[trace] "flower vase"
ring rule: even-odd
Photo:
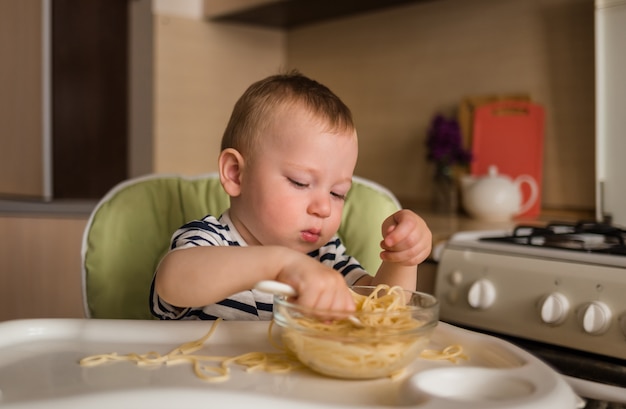
[[[457,213],[458,209],[458,191],[453,172],[451,166],[436,166],[433,181],[433,210],[435,213],[452,215]]]

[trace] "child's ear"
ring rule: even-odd
[[[220,153],[218,160],[219,172],[221,183],[224,189],[229,196],[234,197],[239,196],[241,189],[241,176],[244,163],[244,159],[240,153],[235,149],[231,148],[227,148]]]

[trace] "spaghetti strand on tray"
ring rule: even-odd
[[[424,359],[435,360],[447,360],[453,363],[456,363],[461,360],[466,360],[469,358],[463,353],[463,348],[460,344],[455,344],[446,347],[440,351],[439,350],[427,349],[423,350],[419,357]]]
[[[211,382],[220,382],[230,379],[230,365],[235,364],[244,366],[247,372],[261,370],[271,373],[285,373],[300,365],[294,358],[283,352],[274,353],[260,352],[251,352],[235,356],[202,355],[193,353],[201,349],[215,331],[221,319],[217,319],[212,325],[209,331],[201,338],[180,345],[164,355],[151,351],[144,354],[130,353],[122,355],[115,353],[92,355],[84,358],[79,361],[80,366],[91,367],[111,362],[131,361],[140,366],[171,365],[183,363],[191,363],[195,374],[200,379]]]
[[[272,373],[285,373],[306,365],[316,370],[315,364],[338,369],[343,373],[335,374],[331,371],[319,371],[334,376],[345,377],[345,371],[351,372],[351,377],[360,378],[380,377],[376,373],[388,372],[390,362],[402,362],[405,355],[409,361],[416,356],[432,360],[447,360],[454,363],[466,358],[460,345],[451,345],[440,351],[424,348],[429,341],[429,337],[414,337],[410,331],[423,325],[421,321],[413,317],[404,298],[404,289],[379,284],[368,296],[353,293],[356,309],[363,326],[356,326],[348,319],[330,321],[311,316],[290,316],[280,312],[280,305],[278,313],[291,322],[292,327],[304,329],[301,331],[282,327],[283,346],[277,343],[272,335],[274,321],[269,322],[268,339],[279,352],[250,352],[235,356],[204,355],[197,352],[203,347],[214,333],[222,319],[215,320],[206,334],[198,339],[181,344],[163,355],[152,350],[143,354],[133,353],[124,354],[112,353],[87,356],[78,362],[84,367],[93,367],[108,363],[131,362],[143,367],[162,365],[191,364],[194,374],[200,379],[210,382],[222,382],[229,379],[232,365],[244,366],[246,372],[261,371]],[[401,376],[404,364],[388,376],[394,379]],[[344,342],[349,339],[364,339],[363,343]],[[384,337],[390,334],[395,335],[389,340]],[[314,332],[316,336],[303,335]]]

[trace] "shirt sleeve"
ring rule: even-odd
[[[199,319],[208,320],[214,320],[220,317],[226,319],[248,320],[271,319],[272,309],[272,301],[271,296],[250,291],[241,292],[212,305],[196,307],[178,307],[170,304],[159,297],[154,288],[155,273],[153,277],[150,292],[150,307],[153,315],[158,318],[164,320]],[[228,226],[212,216],[206,216],[205,218],[187,223],[174,233],[171,240],[170,251],[180,251],[188,248],[200,246],[240,246],[230,233]]]
[[[205,218],[187,223],[176,231],[173,235],[171,241],[171,249],[186,248],[197,246],[238,246],[239,244],[230,238],[228,227],[221,224],[214,216],[206,216]]]

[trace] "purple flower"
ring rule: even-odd
[[[451,166],[457,164],[466,165],[471,161],[472,157],[471,152],[463,148],[463,142],[460,127],[457,120],[453,119],[446,119],[442,114],[437,114],[433,119],[428,133],[426,143],[428,150],[427,159],[434,162],[439,166]]]

